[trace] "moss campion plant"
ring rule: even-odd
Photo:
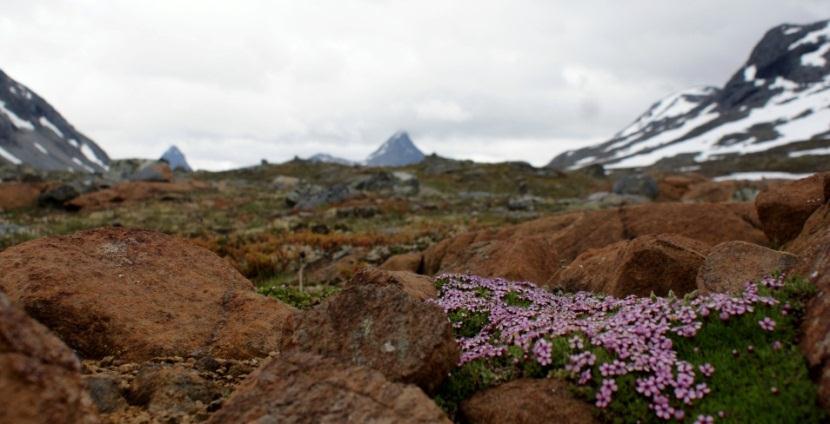
[[[443,275],[436,280],[441,293],[437,301],[453,324],[462,353],[458,368],[445,384],[437,400],[452,412],[453,405],[479,390],[518,377],[561,377],[573,381],[575,393],[593,402],[604,420],[614,422],[819,422],[824,418],[816,403],[815,389],[809,379],[806,365],[796,346],[797,324],[810,286],[799,279],[785,283],[783,277],[767,277],[756,283],[748,283],[740,295],[710,294],[679,297],[611,297],[582,292],[573,294],[553,293],[529,283],[462,275]]]

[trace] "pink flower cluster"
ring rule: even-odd
[[[685,299],[631,296],[623,298],[606,297],[584,292],[572,294],[555,294],[526,282],[516,282],[465,275],[444,275],[437,278],[445,282],[436,303],[449,314],[460,310],[489,313],[489,320],[479,333],[471,337],[461,337],[458,342],[462,350],[460,365],[480,359],[505,356],[510,346],[518,346],[543,367],[553,363],[553,340],[565,336],[570,350],[565,368],[580,385],[592,382],[592,371],[596,367],[603,379],[597,383],[596,405],[601,408],[608,407],[618,389],[616,378],[630,373],[636,376],[636,391],[650,400],[650,407],[658,417],[665,419],[683,419],[685,412],[683,408],[711,393],[705,380],[716,372],[711,364],[694,365],[678,359],[671,336],[694,337],[710,316],[725,320],[751,312],[759,305],[775,305],[779,302],[772,297],[759,296],[757,284],[749,283],[739,297],[713,293]],[[784,284],[781,278],[767,277],[760,282],[766,287],[777,288]],[[609,362],[597,363],[597,357],[592,351],[599,349],[608,352],[613,358]],[[759,324],[764,330],[774,331],[776,322],[766,317]],[[710,422],[711,416],[697,417],[698,422]],[[526,302],[520,304],[507,300],[517,298]]]

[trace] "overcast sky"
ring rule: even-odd
[[[0,0],[0,68],[44,97],[74,125],[101,145],[113,157],[158,157],[171,143],[179,146],[197,168],[218,169],[253,164],[264,158],[274,162],[325,152],[355,160],[362,159],[398,129],[407,129],[420,149],[450,157],[483,160],[525,160],[540,166],[564,150],[605,140],[632,121],[653,102],[672,92],[697,85],[721,85],[740,67],[764,32],[779,23],[805,23],[830,17],[830,0],[699,0],[692,1],[494,0],[333,0],[251,1],[173,0]]]

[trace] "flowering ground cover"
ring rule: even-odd
[[[802,280],[768,277],[748,285],[739,296],[717,294],[659,297],[635,297],[617,298],[587,293],[553,293],[528,283],[461,275],[442,275],[435,280],[441,292],[437,301],[453,323],[462,352],[459,366],[448,379],[436,399],[452,416],[459,402],[482,389],[519,377],[564,378],[572,382],[575,394],[595,404],[602,420],[612,422],[795,422],[820,422],[826,418],[816,402],[816,394],[804,359],[797,348],[797,327],[813,286]]]

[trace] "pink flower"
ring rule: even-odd
[[[774,331],[776,326],[776,322],[770,318],[769,317],[765,317],[765,318],[759,321],[758,322],[759,326],[764,330],[770,332]]]

